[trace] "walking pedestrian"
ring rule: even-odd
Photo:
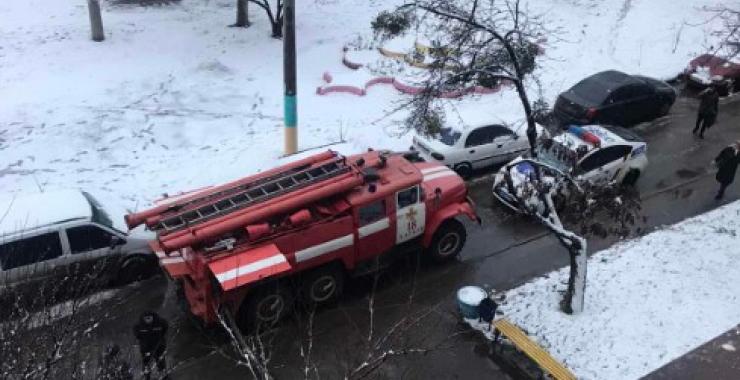
[[[734,144],[723,149],[715,159],[714,162],[718,169],[716,176],[716,180],[720,183],[720,188],[715,198],[718,200],[722,198],[726,189],[734,180],[738,165],[740,164],[740,139]]]
[[[132,380],[133,376],[130,365],[120,356],[120,347],[116,344],[112,344],[106,348],[106,349],[100,360],[97,377],[98,380]]]
[[[139,344],[142,358],[143,379],[149,380],[150,376],[152,360],[155,364],[162,379],[167,379],[165,355],[166,349],[166,341],[168,326],[168,322],[162,318],[155,312],[148,311],[142,314],[139,321],[134,327],[134,334]]]
[[[711,127],[715,123],[718,112],[719,95],[713,85],[699,93],[700,103],[695,127],[691,133],[695,134],[699,131],[699,137],[703,140],[705,130]]]

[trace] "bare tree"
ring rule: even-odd
[[[256,5],[264,10],[271,24],[271,36],[274,38],[282,38],[283,18],[283,0],[247,0]],[[243,0],[236,0],[238,1],[237,5]],[[244,5],[246,11],[246,2]]]
[[[729,59],[736,57],[740,52],[740,8],[722,5],[721,6],[709,7],[708,11],[713,14],[713,18],[721,19],[722,26],[713,32],[713,35],[719,38],[719,42],[716,47],[711,47],[710,50],[714,50],[714,53]]]
[[[21,283],[19,287],[11,286],[5,277],[0,283],[0,310],[4,311],[0,319],[0,355],[3,359],[0,363],[0,378],[9,379],[54,379],[58,378],[81,379],[96,379],[98,375],[96,356],[102,352],[104,348],[89,344],[96,329],[107,316],[106,310],[97,303],[106,295],[100,292],[108,282],[101,276],[105,263],[100,261],[92,271],[83,273],[73,268],[63,278],[62,282],[48,283],[37,287],[24,286],[29,282],[14,280]],[[37,267],[27,269],[25,273],[29,278],[36,278]]]
[[[412,338],[413,332],[428,326],[430,316],[439,314],[440,305],[436,305],[415,309],[414,299],[416,291],[415,285],[416,271],[413,276],[408,298],[401,304],[393,306],[404,309],[403,317],[388,324],[383,324],[381,328],[376,320],[379,313],[376,296],[381,273],[376,272],[373,276],[371,288],[367,295],[367,329],[358,328],[353,335],[346,337],[346,342],[357,340],[357,344],[347,344],[342,350],[336,349],[337,358],[332,363],[330,371],[337,370],[337,365],[343,367],[343,373],[327,374],[313,356],[314,349],[320,343],[315,330],[317,322],[317,313],[316,305],[307,304],[297,308],[301,313],[294,314],[297,333],[291,329],[292,337],[290,341],[298,344],[298,353],[302,366],[301,371],[304,379],[341,376],[345,379],[364,379],[376,374],[386,363],[395,358],[428,353],[443,348],[455,336],[471,332],[467,329],[461,329],[451,332],[440,339],[432,341]],[[222,310],[219,314],[219,321],[232,348],[231,353],[223,353],[225,357],[230,357],[239,365],[247,367],[253,379],[266,380],[274,378],[271,369],[271,359],[276,348],[275,344],[280,328],[277,324],[259,326],[251,332],[245,333],[236,326],[235,320],[228,311]]]
[[[527,124],[527,133],[532,155],[536,155],[535,144],[537,136],[535,114],[527,93],[525,81],[535,68],[535,57],[540,49],[535,41],[543,36],[544,26],[537,17],[531,17],[520,8],[519,0],[475,0],[471,1],[457,0],[419,0],[399,6],[390,12],[379,13],[372,26],[378,37],[386,39],[408,32],[413,26],[433,34],[436,39],[430,52],[434,59],[425,84],[425,90],[413,100],[413,110],[407,122],[407,127],[424,134],[433,134],[437,132],[442,118],[438,101],[439,94],[454,92],[464,93],[470,86],[494,87],[502,83],[510,83],[514,85],[522,105]]]

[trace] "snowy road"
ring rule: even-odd
[[[431,340],[443,338],[458,327],[452,293],[463,284],[486,284],[499,289],[508,289],[567,264],[567,255],[553,238],[541,237],[541,229],[519,218],[499,219],[507,213],[490,203],[487,180],[477,180],[471,189],[484,221],[482,229],[472,225],[470,238],[460,262],[439,266],[423,266],[416,277],[414,303],[409,310],[404,305],[412,288],[413,269],[402,262],[382,277],[376,301],[379,314],[376,327],[381,330],[408,313],[438,304],[437,310],[413,336]],[[669,117],[654,124],[641,127],[651,145],[649,151],[651,166],[639,185],[645,196],[643,205],[649,228],[670,224],[715,208],[719,205],[712,198],[716,188],[713,176],[705,164],[727,140],[740,133],[734,125],[740,124],[740,113],[735,100],[725,107],[719,124],[702,143],[689,134],[696,104],[692,101],[682,100]],[[486,356],[485,343],[477,336],[458,336],[446,349],[423,356],[393,361],[384,373],[383,378],[397,378],[402,375],[408,378],[471,378],[483,376],[492,379],[506,379]],[[171,354],[174,360],[188,363],[178,375],[177,379],[198,379],[207,374],[226,379],[243,377],[243,370],[230,364],[221,356],[213,355],[201,331],[190,326],[180,310],[164,299],[162,282],[155,281],[150,287],[150,296],[139,301],[134,299],[122,306],[126,311],[121,318],[162,303],[167,316],[182,323]],[[342,370],[336,367],[336,356],[345,357],[336,351],[337,345],[350,346],[357,345],[367,328],[367,296],[372,285],[368,281],[357,280],[349,283],[347,293],[339,307],[322,310],[317,316],[315,360],[329,372]],[[280,335],[276,358],[278,378],[292,378],[299,367],[294,327],[289,323]],[[129,340],[128,330],[115,327],[132,323],[125,319],[110,321],[99,330],[107,332],[101,339]],[[599,250],[611,245],[613,241],[591,239],[591,250]],[[740,197],[740,190],[736,186],[728,192],[728,201]]]

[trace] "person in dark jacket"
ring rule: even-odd
[[[696,124],[692,132],[694,135],[699,130],[699,137],[703,139],[705,130],[712,126],[716,120],[718,112],[719,94],[713,86],[710,86],[699,94],[700,102]]]
[[[714,162],[718,169],[716,176],[716,180],[720,183],[720,188],[715,198],[716,199],[721,199],[724,195],[725,190],[734,180],[738,165],[740,162],[740,139],[732,146],[724,148],[715,159]]]
[[[99,364],[98,373],[96,379],[99,380],[132,380],[133,376],[130,365],[120,356],[120,347],[116,344],[112,344],[106,348],[106,349],[100,360]]]
[[[139,321],[134,327],[134,334],[139,344],[142,357],[142,367],[144,374],[144,379],[149,380],[150,376],[150,372],[151,362],[154,361],[160,374],[165,373],[166,368],[165,356],[168,322],[162,318],[157,313],[149,311],[142,314]],[[164,379],[168,378],[165,374]]]

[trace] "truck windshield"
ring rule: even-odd
[[[110,228],[115,229],[115,228],[110,217],[99,202],[90,194],[86,192],[82,192],[85,197],[91,205],[92,215],[92,221]]]
[[[451,129],[453,128],[441,128],[438,136],[438,140],[445,144],[445,145],[452,146],[459,140],[461,136],[461,132]]]

